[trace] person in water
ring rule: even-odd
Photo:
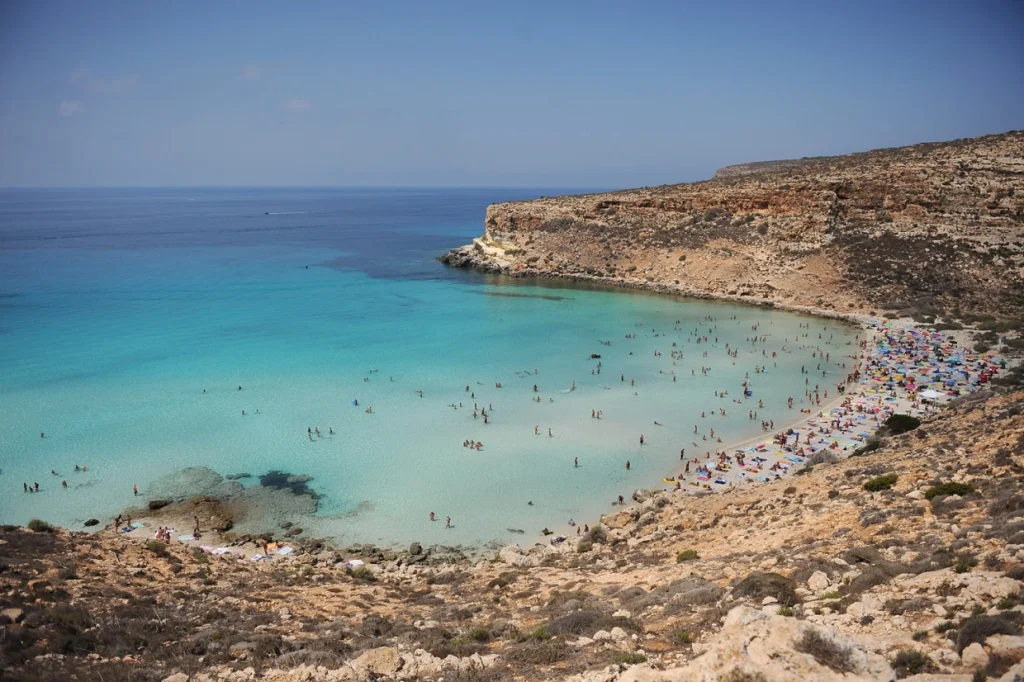
[[[431,511],[429,514],[429,518],[432,522],[436,520],[435,512]]]

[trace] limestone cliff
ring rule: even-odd
[[[503,272],[515,276],[553,276],[595,280],[621,286],[646,287],[701,296],[734,297],[753,302],[851,311],[863,308],[954,310],[1003,312],[1024,307],[1024,132],[1016,131],[986,137],[881,150],[845,156],[758,163],[723,168],[709,181],[589,195],[557,197],[492,205],[487,209],[485,234],[470,245],[450,252],[441,259],[451,265]]]

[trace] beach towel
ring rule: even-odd
[[[180,535],[176,538],[181,542],[187,542],[196,540],[196,538],[192,535]]]
[[[295,550],[289,546],[284,546],[277,549],[277,554],[282,555],[287,555],[293,552]]]
[[[231,553],[231,549],[227,547],[218,547],[212,550],[212,554],[217,555],[221,555]]]
[[[265,557],[261,554],[256,554],[251,557],[251,561],[257,562],[263,560]]]
[[[349,560],[346,564],[346,568],[353,569],[357,567],[364,565],[363,561],[358,559]]]

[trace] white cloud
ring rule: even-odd
[[[62,100],[59,105],[59,111],[61,116],[68,117],[74,116],[84,110],[84,106],[81,101],[73,100]]]
[[[112,77],[102,77],[86,69],[80,69],[70,73],[70,81],[89,92],[99,94],[110,94],[122,92],[136,86],[140,81],[140,76],[136,74],[128,74]]]
[[[263,70],[258,65],[252,64],[247,64],[242,70],[239,77],[243,80],[251,81],[260,79],[263,74]]]
[[[312,105],[310,101],[306,99],[298,97],[294,97],[284,102],[283,107],[286,109],[295,111],[311,109]]]

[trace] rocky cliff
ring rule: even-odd
[[[723,168],[709,181],[590,195],[557,197],[489,206],[483,237],[442,257],[446,263],[521,276],[557,276],[788,306],[845,311],[865,309],[900,310],[955,319],[962,310],[1004,312],[1024,308],[1024,132],[1018,131],[986,137],[873,151],[845,156],[747,164]]]

